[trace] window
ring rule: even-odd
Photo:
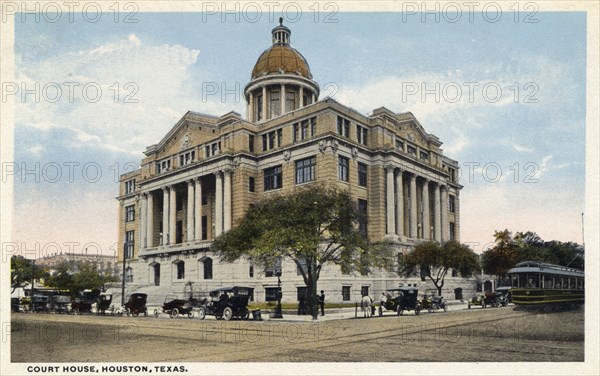
[[[248,144],[249,151],[253,153],[254,152],[254,148],[255,136],[253,135],[249,135],[249,139]]]
[[[220,142],[215,142],[211,144],[205,146],[205,157],[208,158],[212,156],[218,155],[221,149],[221,142],[219,141]]]
[[[135,179],[132,179],[125,182],[125,194],[133,193],[135,190]]]
[[[305,286],[300,286],[298,287],[297,288],[297,301],[306,301],[307,295],[307,287]]]
[[[358,229],[359,233],[366,237],[368,233],[367,230],[367,217],[368,219],[367,212],[367,201],[365,200],[359,199],[358,202],[358,209],[357,207],[358,215]]]
[[[282,188],[282,170],[281,165],[275,167],[264,169],[264,191],[268,191]]]
[[[202,240],[207,240],[208,236],[207,232],[208,222],[206,214],[205,216],[202,216],[201,223]]]
[[[192,150],[185,153],[179,155],[179,165],[182,166],[188,165],[192,163],[195,157],[195,151]]]
[[[171,160],[169,159],[165,159],[167,160],[163,160],[156,163],[156,170],[157,174],[159,174],[165,172],[169,170],[171,166]]]
[[[126,232],[125,241],[125,251],[124,258],[126,259],[130,259],[133,257],[134,243],[134,231],[128,231]]]
[[[455,223],[451,222],[449,224],[449,239],[452,240],[456,240],[455,227]]]
[[[206,258],[202,261],[203,267],[203,279],[207,280],[209,279],[213,279],[213,260],[210,258]]]
[[[278,288],[276,287],[266,287],[265,290],[265,301],[269,301],[267,302],[273,301],[277,301],[278,293]]]
[[[448,211],[451,213],[455,213],[456,208],[455,205],[455,196],[453,195],[449,195],[448,198]]]
[[[134,205],[130,205],[125,207],[126,216],[125,221],[128,222],[134,221],[135,213]]]
[[[180,260],[174,262],[176,279],[180,280],[185,278],[185,262]]]
[[[429,154],[427,152],[421,151],[420,152],[419,156],[421,160],[426,161],[430,160],[429,159]]]
[[[248,184],[248,188],[249,192],[255,192],[255,178],[253,177],[249,177]]]
[[[296,109],[296,96],[294,92],[286,92],[285,105],[285,111],[288,112],[292,111]]]
[[[350,121],[338,115],[337,120],[337,133],[341,136],[349,138]]]
[[[342,286],[342,297],[343,301],[349,301],[351,300],[351,296],[350,294],[351,290],[351,286]]]
[[[361,286],[361,296],[368,296],[369,294],[369,286]]]
[[[282,143],[282,129],[278,129],[264,134],[262,136],[262,150],[265,151],[271,150],[277,147],[280,147]]]
[[[304,271],[306,274],[307,268],[307,264],[305,259],[300,259],[298,260],[300,265],[296,264],[296,269],[297,275],[302,275],[302,271]]]
[[[133,282],[133,271],[131,267],[127,267],[125,271],[125,282]]]
[[[400,140],[396,140],[396,148],[401,151],[404,151],[404,142]]]
[[[263,119],[263,97],[262,95],[258,95],[257,98],[256,115],[256,120],[259,121]]]
[[[348,172],[349,166],[349,159],[345,157],[341,156],[339,156],[338,161],[338,176],[339,180],[341,180],[347,182],[349,181],[349,176]]]
[[[254,276],[254,266],[253,262],[250,262],[249,267],[249,271],[248,273],[250,278],[253,278]]]
[[[367,145],[367,140],[368,132],[367,128],[357,125],[357,140],[360,144]]]
[[[457,170],[454,168],[448,167],[448,172],[450,176],[450,180],[453,182],[457,182]]]
[[[312,118],[304,120],[298,123],[293,123],[293,142],[295,142],[309,138],[315,136],[316,132],[316,117],[312,117]]]
[[[283,274],[282,273],[282,263],[280,258],[277,258],[272,265],[266,267],[265,270],[265,276],[268,277],[272,277]]]
[[[310,157],[297,161],[296,162],[296,184],[300,184],[316,180],[315,171],[316,161],[316,157]]]
[[[358,182],[359,186],[366,187],[367,187],[367,165],[359,162],[358,165]]]
[[[270,117],[273,118],[280,115],[281,108],[280,101],[280,91],[272,91],[270,94]]]
[[[184,197],[183,194],[179,194],[178,192],[174,191],[171,191],[171,194],[173,194],[173,192],[175,192],[176,196],[176,211],[180,211],[183,210]]]
[[[412,156],[416,156],[416,151],[417,151],[415,147],[410,145],[407,145],[407,153]]]

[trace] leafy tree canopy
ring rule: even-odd
[[[104,290],[109,284],[117,281],[116,277],[109,273],[98,270],[97,263],[89,261],[65,261],[58,264],[55,270],[45,283],[49,286],[60,290],[69,291],[73,297],[85,290]]]
[[[312,297],[309,302],[312,307],[313,317],[316,317],[316,287],[322,267],[326,264],[337,264],[347,271],[354,270],[365,270],[372,266],[389,269],[392,264],[392,250],[384,244],[375,245],[369,243],[366,237],[358,231],[359,214],[355,202],[348,193],[316,185],[312,185],[288,195],[270,195],[265,199],[249,207],[245,215],[234,228],[215,239],[211,247],[223,261],[231,262],[244,257],[264,266],[274,265],[279,260],[285,259],[292,260],[298,267]]]
[[[470,277],[479,267],[479,257],[468,246],[455,241],[448,241],[442,245],[433,241],[421,242],[411,251],[402,256],[400,263],[400,274],[407,277],[418,273],[422,276],[430,279],[438,291],[438,295],[441,295],[441,291],[444,285],[444,281],[447,274],[450,269],[454,269],[464,277]]]
[[[11,287],[13,293],[18,287],[23,287],[30,283],[32,279],[37,279],[46,278],[48,274],[46,270],[40,267],[35,267],[32,261],[25,258],[21,256],[13,256],[11,259]]]
[[[529,231],[525,232],[518,232],[513,236],[509,230],[505,229],[504,231],[495,231],[496,245],[482,254],[482,265],[485,273],[502,276],[519,262],[528,260],[546,262],[584,270],[584,258],[583,247],[576,243],[571,242],[549,241],[544,241],[534,232]]]

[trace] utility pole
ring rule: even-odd
[[[121,300],[121,306],[125,306],[125,286],[126,260],[126,254],[127,252],[128,240],[124,241],[123,252],[123,257],[122,264],[123,262],[122,275],[122,288],[121,295],[122,293]]]

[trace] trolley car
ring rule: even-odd
[[[513,268],[508,271],[511,281],[512,302],[517,306],[540,307],[576,305],[580,305],[584,303],[584,271],[563,266],[534,261],[525,261],[519,263]]]

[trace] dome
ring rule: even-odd
[[[279,17],[279,25],[272,30],[272,39],[273,45],[268,49],[264,51],[258,59],[253,69],[251,79],[255,79],[262,76],[272,74],[289,74],[298,75],[308,79],[312,79],[312,75],[306,60],[297,50],[290,46],[290,42],[291,30],[283,25],[283,18]]]
[[[261,54],[254,67],[252,73],[252,79],[254,79],[267,74],[293,74],[300,75],[311,80],[313,78],[306,60],[299,52],[288,44],[275,44]]]

